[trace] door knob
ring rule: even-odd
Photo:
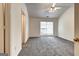
[[[72,40],[76,41],[74,42],[79,42],[79,38],[76,38]]]

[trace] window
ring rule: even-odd
[[[53,35],[53,22],[40,22],[40,35]]]

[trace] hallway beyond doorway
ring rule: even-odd
[[[19,56],[73,56],[74,54],[74,43],[70,41],[56,37],[41,37],[39,38],[33,38],[29,39],[27,43],[27,47],[23,48],[19,54]]]

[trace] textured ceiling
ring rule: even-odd
[[[49,10],[47,9],[51,7],[52,3],[26,3],[27,8],[29,16],[33,17],[46,18],[46,16],[49,16],[49,18],[57,18],[61,16],[67,9],[73,5],[72,3],[57,3],[56,5],[57,7],[61,7],[61,9],[57,10],[54,12],[50,13],[46,10]]]

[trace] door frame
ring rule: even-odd
[[[5,16],[4,11],[4,4],[2,3],[0,4],[1,10],[0,9],[1,15],[1,22],[0,26],[1,28],[0,27],[1,31],[1,37],[2,35],[1,42],[1,53],[5,53],[5,34],[4,30],[5,28],[4,27],[5,23],[4,14]]]
[[[25,44],[24,40],[25,42],[25,35],[26,29],[25,25],[26,27],[25,22],[26,24],[25,20],[26,22],[25,18],[26,19],[24,11],[21,9],[21,22],[22,20],[21,25],[21,35],[22,39],[21,37],[22,43],[21,42],[23,48],[23,44]]]
[[[4,23],[4,54],[10,55],[10,19],[11,21],[10,16],[10,9],[11,11],[10,6],[12,4],[6,3],[2,3],[3,5],[3,11],[4,9],[3,13]]]

